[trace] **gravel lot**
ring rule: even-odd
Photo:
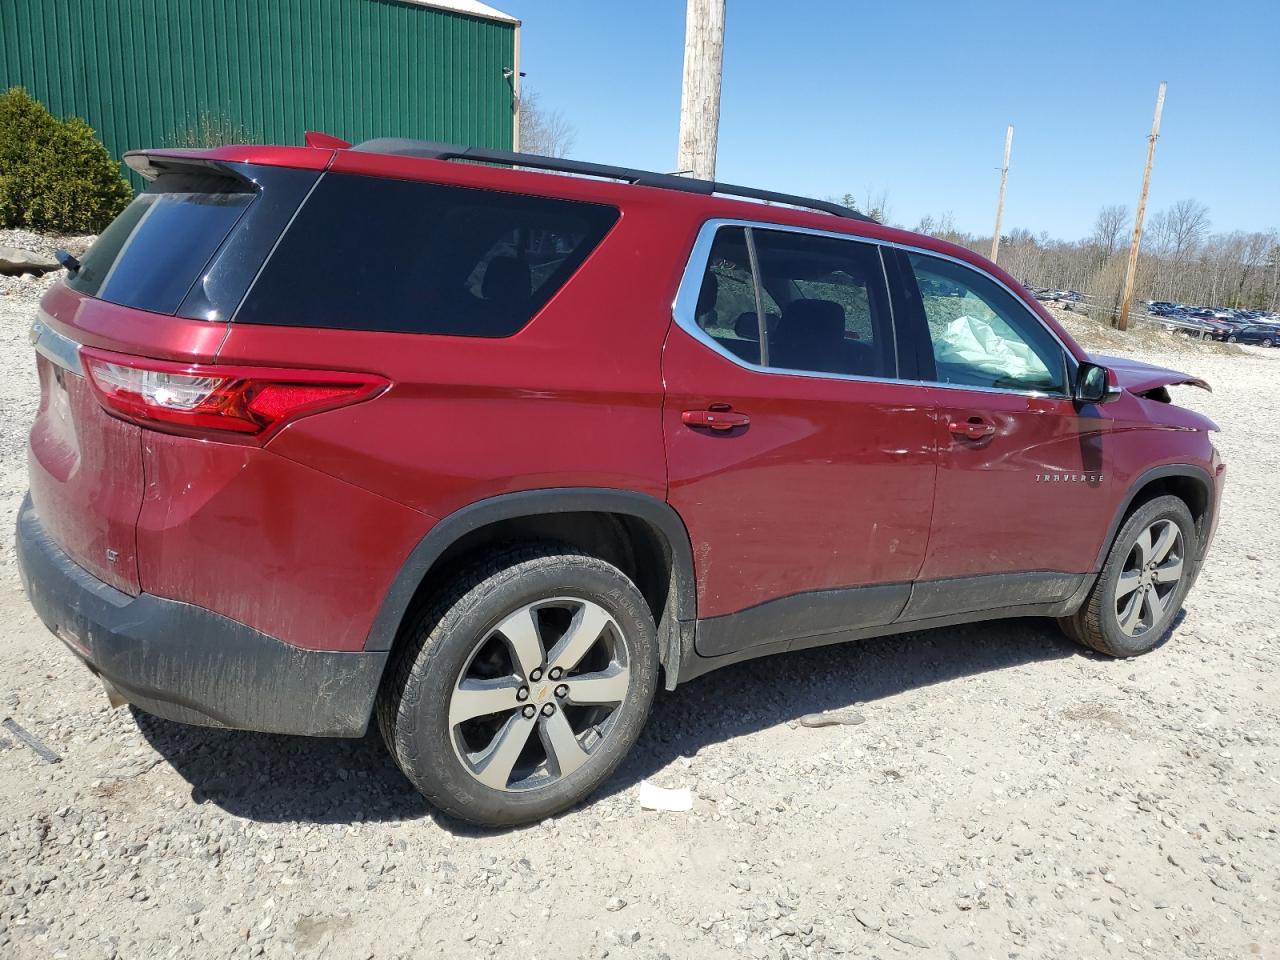
[[[1280,682],[1280,602],[1274,585],[1280,526],[1268,513],[1280,464],[1280,351],[1221,351],[1155,335],[1130,342],[1146,358],[1202,373],[1218,392],[1179,389],[1176,398],[1217,419],[1230,476],[1216,548],[1170,643],[1146,658],[1115,663],[1076,649],[1046,621],[1007,621],[834,647],[732,667],[660,696],[637,751],[592,804],[532,828],[496,834],[467,830],[435,817],[395,770],[374,734],[361,741],[315,741],[184,727],[108,706],[99,685],[37,621],[20,591],[7,534],[0,564],[0,715],[12,717],[62,757],[51,765],[0,729],[0,957],[501,957],[769,957],[1280,957]],[[37,400],[27,328],[45,280],[0,279],[0,511],[9,530],[25,485],[24,437]],[[641,811],[635,795],[641,779],[696,792],[692,813]],[[807,712],[854,708],[865,722],[813,730],[796,723]],[[34,246],[42,241],[0,231],[0,243]]]

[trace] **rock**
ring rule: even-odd
[[[609,899],[606,903],[606,910],[610,912],[617,912],[623,909],[627,906],[627,901],[615,896]]]
[[[15,275],[30,274],[39,275],[61,269],[61,265],[56,261],[20,248],[0,245],[0,274]]]
[[[865,716],[857,711],[832,711],[834,712],[809,714],[803,716],[798,720],[799,724],[806,727],[815,728],[843,725],[859,725],[865,722]]]
[[[884,924],[884,917],[879,911],[868,907],[855,907],[853,911],[854,918],[864,927],[874,932],[881,930]]]
[[[928,949],[930,946],[928,942],[909,933],[902,933],[887,929],[884,932],[890,937],[903,943],[914,946],[921,949]]]

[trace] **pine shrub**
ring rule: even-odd
[[[98,233],[131,201],[133,190],[89,124],[78,118],[58,119],[18,86],[0,95],[0,226],[33,228],[70,233]]]

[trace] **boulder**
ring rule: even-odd
[[[60,263],[52,259],[18,248],[6,246],[0,246],[0,274],[13,275],[19,275],[27,273],[39,275],[56,270],[61,269]]]

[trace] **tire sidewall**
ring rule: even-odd
[[[1160,644],[1167,636],[1195,579],[1199,546],[1194,521],[1185,503],[1179,497],[1161,496],[1142,506],[1123,525],[1113,544],[1100,578],[1103,595],[1100,626],[1108,645],[1119,656],[1135,656],[1149,651]],[[1177,524],[1182,534],[1184,553],[1184,572],[1173,594],[1161,622],[1138,637],[1129,636],[1120,628],[1115,603],[1115,592],[1124,564],[1139,533],[1160,519],[1169,519]]]
[[[426,796],[447,811],[484,825],[505,826],[535,821],[565,809],[589,794],[615,769],[638,737],[657,686],[658,646],[652,617],[641,595],[620,570],[596,558],[567,554],[524,561],[476,584],[447,609],[435,625],[423,624],[430,632],[410,673],[397,708],[394,752],[405,774]],[[455,755],[447,713],[455,682],[480,638],[492,631],[507,615],[526,604],[557,597],[571,597],[594,601],[611,614],[621,631],[631,673],[631,686],[607,737],[593,750],[589,760],[572,773],[545,787],[524,793],[494,790],[478,782]]]

